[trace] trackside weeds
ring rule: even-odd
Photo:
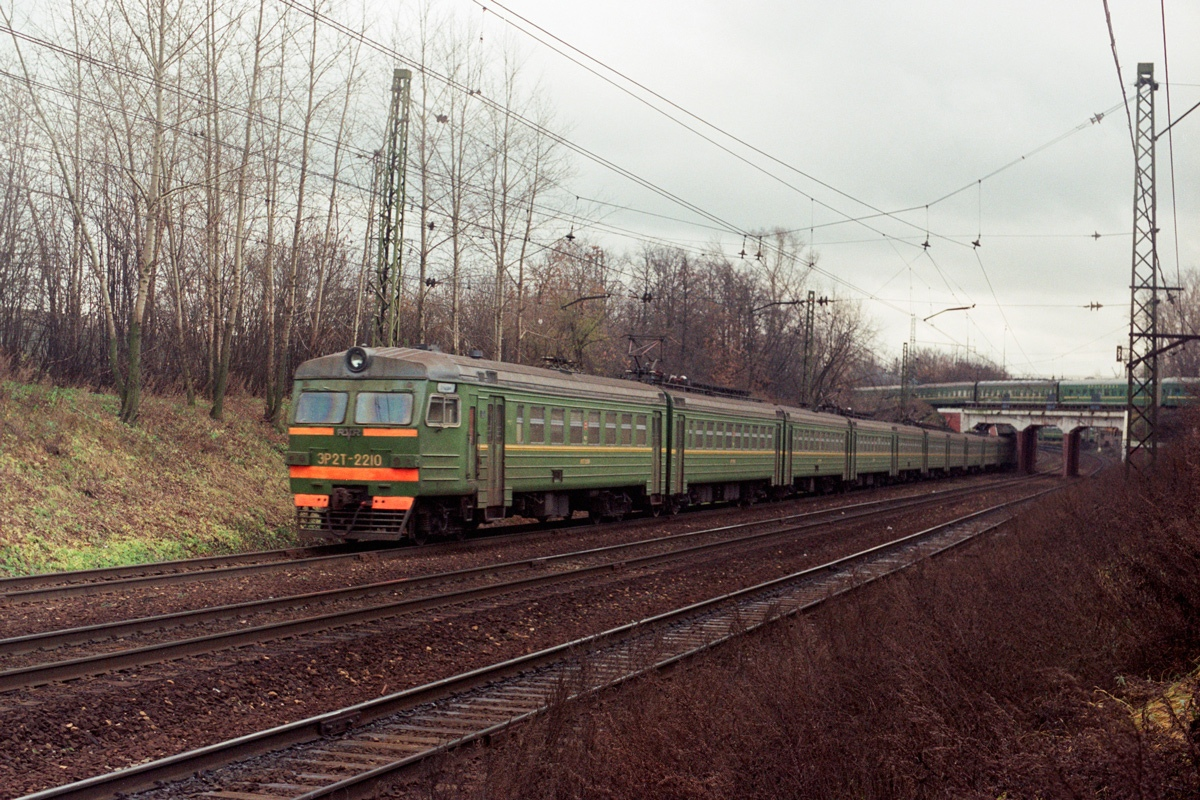
[[[0,380],[0,572],[11,575],[106,566],[278,546],[291,543],[293,516],[282,455],[285,437],[261,422],[261,401],[237,397],[227,403],[225,423],[210,420],[204,403],[188,409],[182,398],[145,397],[139,425],[132,427],[117,420],[118,397],[83,390]]]
[[[1182,432],[1152,479],[1127,482],[1116,468],[1027,513],[1007,531],[807,617],[691,665],[579,706],[561,707],[492,749],[481,749],[466,766],[450,761],[404,789],[415,797],[796,798],[1193,798],[1200,795],[1200,714],[1196,665],[1200,652],[1200,509],[1194,500],[1200,480],[1200,434]]]

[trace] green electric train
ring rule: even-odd
[[[961,434],[850,418],[750,400],[708,396],[686,390],[406,348],[354,349],[304,362],[296,371],[287,459],[300,536],[311,541],[414,540],[461,535],[479,524],[514,515],[541,520],[570,517],[582,511],[594,520],[617,519],[633,511],[674,512],[693,504],[740,502],[955,473],[1003,468],[1014,462],[1014,442],[1008,437]]]

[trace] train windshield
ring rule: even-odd
[[[330,392],[306,391],[301,393],[296,406],[295,423],[321,424],[340,423],[344,421],[349,396],[344,392]]]
[[[407,425],[412,423],[413,397],[410,393],[359,392],[356,399],[355,420],[360,425],[374,424],[379,425]]]

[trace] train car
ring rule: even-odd
[[[1058,401],[1058,381],[1027,380],[1025,381],[981,381],[976,384],[975,393],[975,402],[981,404],[997,404],[1003,407],[1025,407],[1054,408]]]
[[[1200,395],[1200,378],[1164,378],[1160,383],[1160,405],[1164,407],[1178,407],[1195,405]]]
[[[777,493],[777,489],[785,484],[784,413],[773,405],[744,400],[696,395],[673,391],[668,393],[671,407],[670,496],[673,510],[688,505],[724,501],[750,502]]]
[[[786,468],[786,479],[796,490],[805,492],[832,491],[851,479],[852,467],[849,456],[850,450],[851,422],[844,417],[828,414],[820,414],[802,409],[788,407],[783,409],[787,420],[789,456]]]
[[[851,426],[850,458],[851,462],[850,479],[861,485],[875,485],[897,475],[895,426],[889,423],[866,420],[853,420]]]
[[[1083,381],[1060,381],[1058,391],[1060,404],[1068,406],[1083,406],[1093,409],[1122,406],[1127,404],[1127,382],[1114,380],[1099,381],[1094,379]]]
[[[976,402],[976,383],[934,383],[913,386],[911,390],[912,396],[934,406],[943,405],[969,405]]]

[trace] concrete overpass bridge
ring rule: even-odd
[[[1086,428],[1115,428],[1121,431],[1123,453],[1127,431],[1127,417],[1124,407],[1092,410],[1080,408],[1026,408],[1016,409],[1004,406],[938,407],[938,412],[944,416],[952,428],[959,431],[970,431],[979,426],[1009,425],[1017,431],[1017,447],[1018,469],[1031,473],[1036,470],[1037,430],[1046,427],[1055,427],[1063,431],[1063,475],[1076,476],[1079,472],[1080,433]]]

